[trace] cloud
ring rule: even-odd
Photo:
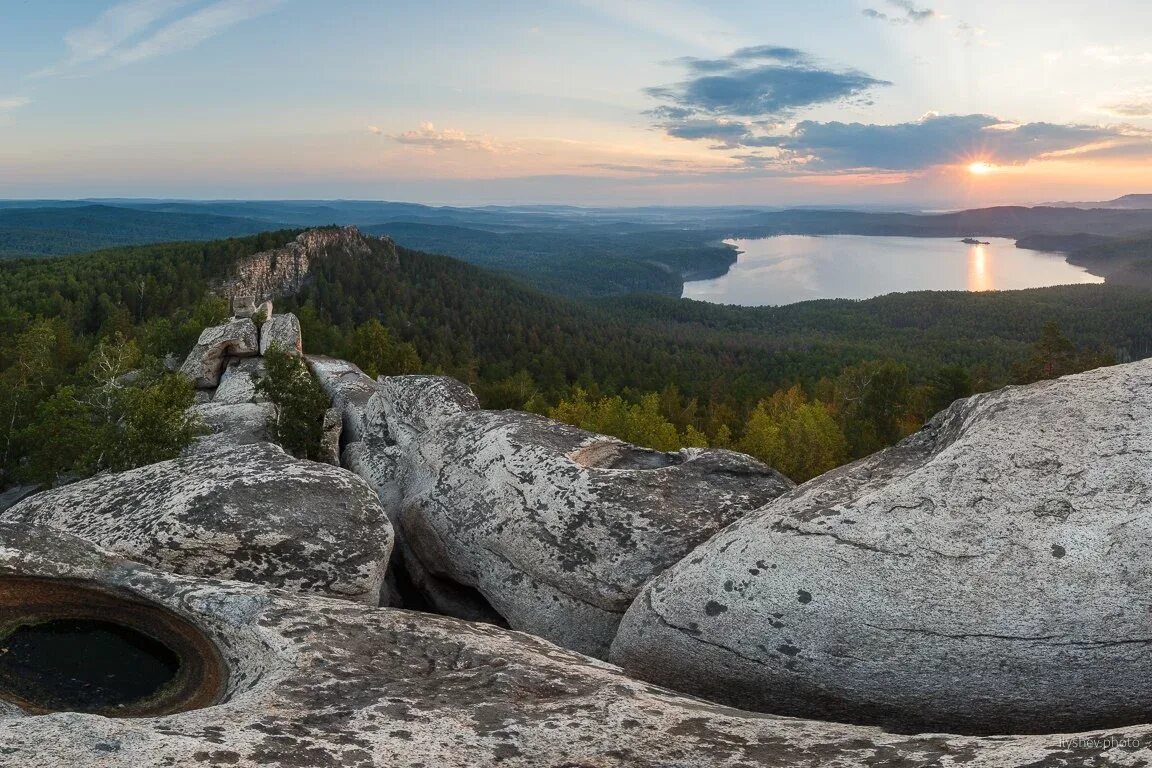
[[[21,96],[15,96],[13,97],[0,97],[0,112],[4,112],[18,109],[28,105],[32,102],[30,98]]]
[[[789,161],[802,160],[808,169],[834,171],[864,169],[894,171],[917,171],[935,166],[971,162],[977,159],[1001,165],[1021,165],[1034,160],[1120,147],[1132,154],[1152,155],[1152,134],[1128,128],[1046,123],[1012,123],[990,115],[940,115],[930,114],[918,121],[892,125],[802,121],[785,135],[750,136],[741,142],[742,146],[774,147]]]
[[[674,85],[649,88],[644,92],[663,103],[650,113],[671,122],[663,127],[675,129],[676,122],[704,117],[726,116],[779,119],[800,108],[857,98],[873,87],[891,85],[887,81],[879,80],[856,70],[835,70],[822,66],[800,50],[776,46],[757,46],[738,49],[726,57],[715,59],[682,58],[674,62],[689,69],[689,78]]]
[[[921,23],[938,17],[937,11],[929,8],[921,8],[917,6],[910,0],[886,0],[887,4],[896,10],[888,13],[872,8],[867,8],[862,11],[863,15],[870,18],[895,24]]]
[[[1143,52],[1131,51],[1121,46],[1094,46],[1083,49],[1084,56],[1102,63],[1112,65],[1145,65],[1152,64],[1152,52]]]
[[[518,147],[500,142],[489,136],[474,135],[453,129],[438,129],[432,122],[425,122],[419,128],[388,136],[391,140],[401,144],[423,148],[429,151],[460,150],[479,151],[489,153],[507,153],[520,151]],[[383,134],[381,129],[370,127],[370,133]]]
[[[1152,92],[1143,95],[1108,104],[1101,107],[1105,112],[1119,117],[1134,118],[1141,118],[1152,117]]]
[[[193,48],[234,25],[268,13],[286,0],[219,0],[205,4],[200,0],[127,0],[108,9],[89,25],[69,31],[64,38],[69,54],[65,61],[36,73],[40,76],[58,75],[88,66],[116,67]],[[191,12],[180,17],[179,12],[190,8]]]

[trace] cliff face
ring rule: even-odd
[[[338,255],[366,259],[382,259],[385,265],[391,266],[397,263],[396,246],[390,238],[365,236],[355,226],[336,229],[315,229],[305,232],[285,247],[258,253],[240,260],[235,266],[234,275],[221,289],[221,294],[236,304],[251,300],[256,304],[279,297],[292,295],[298,292],[310,281],[313,267],[322,260]]]

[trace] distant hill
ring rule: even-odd
[[[1152,194],[1129,194],[1109,201],[1085,202],[1065,202],[1047,203],[1046,206],[1053,207],[1092,209],[1123,209],[1127,210],[1152,209]]]
[[[201,213],[172,213],[152,212],[102,205],[69,206],[65,205],[27,208],[10,205],[0,207],[0,259],[43,256],[57,256],[91,251],[103,248],[174,241],[205,241],[253,234],[277,227],[255,220]]]

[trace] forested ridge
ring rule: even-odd
[[[277,301],[277,310],[299,314],[308,351],[348,358],[373,375],[426,371],[447,373],[473,384],[487,407],[528,408],[662,449],[705,444],[737,447],[772,461],[800,479],[892,443],[952,399],[1014,381],[1032,380],[1152,352],[1152,293],[1112,286],[1081,286],[988,294],[919,292],[861,301],[820,301],[775,308],[724,307],[654,296],[578,301],[539,292],[521,282],[459,261],[400,247],[398,266],[382,267],[391,260],[333,256],[315,264],[313,281],[297,296]],[[60,424],[47,404],[63,387],[93,387],[92,356],[130,343],[141,364],[188,351],[202,327],[221,320],[227,308],[210,294],[238,257],[284,245],[298,232],[284,231],[231,240],[124,248],[60,259],[11,261],[0,264],[0,382],[8,409],[3,427],[11,444],[4,478],[9,483],[27,468],[31,448]],[[28,364],[40,360],[35,386],[29,389]]]

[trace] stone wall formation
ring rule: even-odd
[[[526,413],[484,410],[466,384],[439,375],[370,378],[346,361],[307,354],[296,317],[274,313],[275,298],[299,289],[311,263],[333,249],[362,249],[366,237],[348,229],[310,231],[286,249],[250,258],[227,291],[237,317],[203,332],[181,369],[199,387],[196,411],[210,430],[179,458],[30,495],[0,513],[0,766],[381,766],[720,767],[785,766],[1142,766],[1152,758],[1152,360],[1117,366],[959,400],[902,443],[797,486],[751,457],[725,450],[652,451]],[[270,407],[256,391],[272,346],[301,355],[333,403],[324,424],[328,463],[297,460],[269,440]]]

